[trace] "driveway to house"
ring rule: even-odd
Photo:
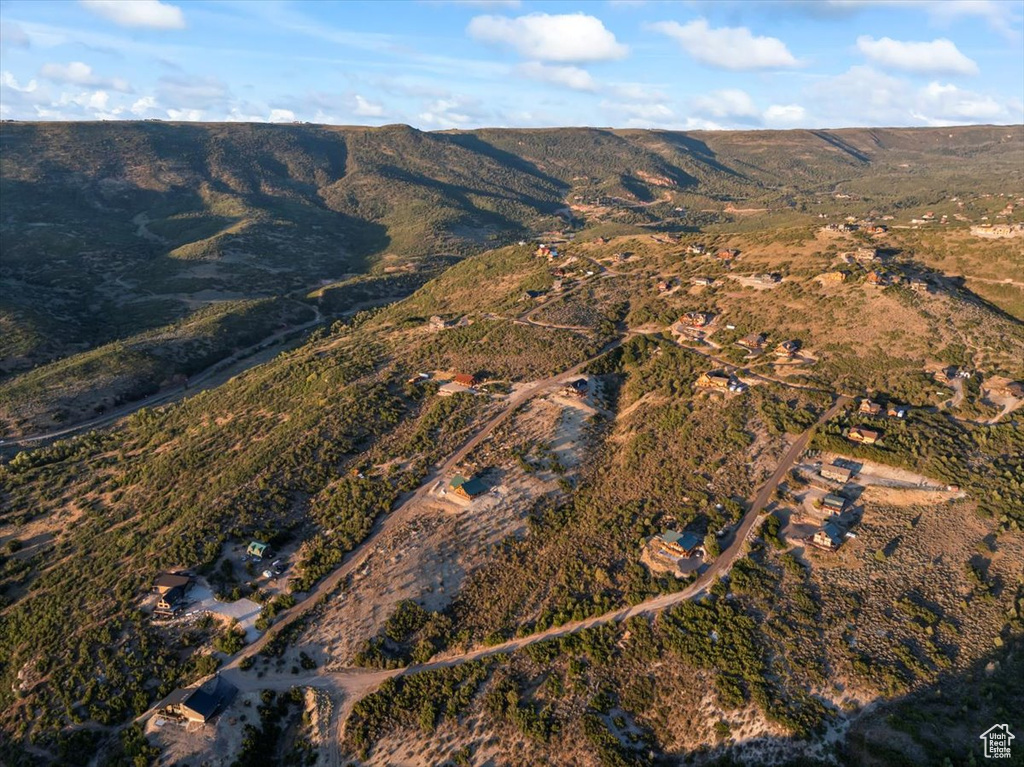
[[[251,600],[245,598],[230,602],[218,601],[207,586],[196,584],[188,591],[188,597],[194,601],[189,606],[186,612],[206,611],[220,616],[229,620],[234,619],[238,621],[238,625],[245,630],[247,643],[252,643],[259,639],[260,633],[255,627],[255,623],[259,616],[262,609],[261,605]]]

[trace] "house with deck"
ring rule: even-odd
[[[671,559],[686,558],[704,553],[702,539],[695,532],[680,532],[672,530],[666,530],[650,539],[649,545],[653,554]]]
[[[879,431],[857,426],[849,429],[847,437],[850,441],[859,444],[872,445],[877,443],[881,437],[881,433]]]
[[[833,464],[826,464],[821,467],[819,472],[822,477],[845,484],[850,481],[854,473],[851,469]]]
[[[483,481],[476,477],[468,479],[457,474],[450,482],[450,489],[458,496],[467,500],[472,500],[486,493],[489,488]]]

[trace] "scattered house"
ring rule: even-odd
[[[815,532],[811,540],[812,544],[820,548],[831,551],[837,550],[843,544],[843,535],[840,526],[834,521],[830,519],[826,521],[819,530]]]
[[[921,218],[925,220],[931,220],[935,218],[935,215],[933,211],[928,211],[924,214],[923,214]]]
[[[821,504],[823,508],[835,514],[841,514],[846,505],[846,499],[841,496],[833,494],[826,494],[822,500]]]
[[[851,469],[832,464],[827,464],[822,466],[819,472],[822,477],[836,481],[844,484],[850,481],[854,473]]]
[[[545,257],[551,260],[558,258],[559,254],[557,250],[554,246],[550,246],[546,244],[540,244],[535,253],[536,257]]]
[[[765,335],[756,333],[752,333],[740,339],[736,343],[738,345],[751,351],[762,351],[767,340]]]
[[[886,415],[891,418],[904,419],[907,413],[907,407],[890,403],[886,410]]]
[[[858,261],[874,261],[879,259],[879,255],[877,249],[870,247],[858,247],[853,253],[853,257]]]
[[[453,382],[458,385],[468,388],[472,388],[478,385],[479,382],[475,375],[460,373],[454,377]]]
[[[840,283],[845,281],[847,276],[845,272],[840,271],[833,271],[824,273],[818,276],[825,282],[830,283]]]
[[[1024,398],[1024,382],[1020,381],[1011,381],[1000,388],[999,392],[1005,396],[1009,396],[1017,398]]]
[[[732,378],[725,373],[714,371],[702,373],[696,382],[696,386],[704,388],[721,389],[727,389],[732,383]]]
[[[200,687],[190,689],[186,688],[176,690],[161,702],[157,710],[160,716],[173,720],[205,724],[225,705],[231,701],[236,689],[217,675],[212,685],[208,682]]]
[[[865,230],[868,234],[875,235],[881,235],[887,233],[887,227],[884,225],[868,225]]]
[[[800,342],[795,340],[787,340],[780,343],[775,347],[774,352],[775,356],[792,358],[800,348]]]
[[[688,246],[687,251],[689,254],[696,255],[702,255],[706,252],[706,248],[704,244],[696,243],[698,244],[692,244]]]
[[[433,330],[438,331],[450,327],[450,322],[438,315],[430,316],[429,323],[429,327]]]
[[[487,492],[488,487],[483,481],[478,478],[473,478],[467,479],[457,474],[450,482],[450,486],[454,493],[468,500],[471,500]]]
[[[928,281],[920,277],[911,277],[908,281],[908,285],[911,290],[918,293],[925,293],[929,292],[930,288]]]
[[[656,286],[659,293],[665,293],[669,291],[672,287],[670,282],[666,280],[659,280]]]
[[[861,400],[859,408],[859,413],[873,416],[877,416],[881,414],[882,410],[882,405],[867,398]]]
[[[174,573],[165,573],[158,576],[154,582],[154,590],[162,596],[174,589],[179,588],[187,589],[192,581],[192,577],[186,574]]]
[[[681,533],[673,530],[666,530],[651,539],[650,545],[654,553],[673,558],[688,558],[697,554],[703,555],[702,539],[696,534],[692,532]]]
[[[174,615],[184,606],[187,589],[187,585],[178,585],[162,593],[154,610],[154,615],[158,617],[170,617]]]
[[[873,270],[867,274],[866,279],[867,284],[877,286],[886,286],[890,284],[891,280],[889,276],[874,270]]]
[[[248,546],[246,554],[258,560],[262,559],[266,555],[269,550],[269,545],[266,543],[253,540]]]
[[[728,249],[720,249],[715,256],[720,260],[728,262],[734,260],[739,256],[740,252],[738,249],[726,248]]]
[[[580,378],[566,384],[562,389],[562,393],[568,396],[573,396],[582,399],[586,397],[589,391],[589,384],[588,380],[584,378]]]
[[[850,427],[847,438],[852,442],[860,444],[872,445],[878,442],[882,434],[878,431],[861,427]]]
[[[690,327],[699,328],[704,327],[711,323],[714,317],[714,314],[703,312],[688,312],[680,320],[681,323]]]
[[[778,273],[762,273],[754,277],[754,280],[760,284],[770,285],[780,283],[782,278]]]
[[[710,286],[714,284],[714,279],[711,277],[701,276],[693,278],[692,282],[696,285],[701,286]]]
[[[613,263],[621,263],[625,262],[628,258],[628,254],[621,252],[617,252],[613,254]]]
[[[985,224],[981,225],[970,226],[970,233],[976,236],[988,238],[1004,238],[1024,236],[1024,224]]]
[[[857,227],[848,223],[831,223],[822,227],[822,231],[842,232],[845,233],[854,231]]]

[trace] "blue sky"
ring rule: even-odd
[[[5,119],[124,119],[288,121],[368,125],[407,123],[423,129],[573,125],[686,129],[825,127],[868,125],[938,125],[1024,122],[1024,0],[796,0],[652,2],[621,0],[578,2],[400,0],[338,3],[277,0],[4,0],[0,5],[0,114]]]

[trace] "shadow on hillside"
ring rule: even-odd
[[[444,138],[460,146],[465,149],[485,156],[505,166],[513,168],[538,179],[562,191],[563,195],[571,186],[563,181],[542,171],[534,164],[523,158],[501,149],[485,141],[475,134],[469,133],[452,133],[450,134],[440,134]],[[550,213],[561,204],[553,203],[552,209],[544,211]]]
[[[667,131],[659,134],[666,142],[673,145],[678,151],[692,156],[701,162],[717,171],[737,179],[750,180],[747,176],[725,165],[719,161],[715,152],[704,142],[686,134]]]

